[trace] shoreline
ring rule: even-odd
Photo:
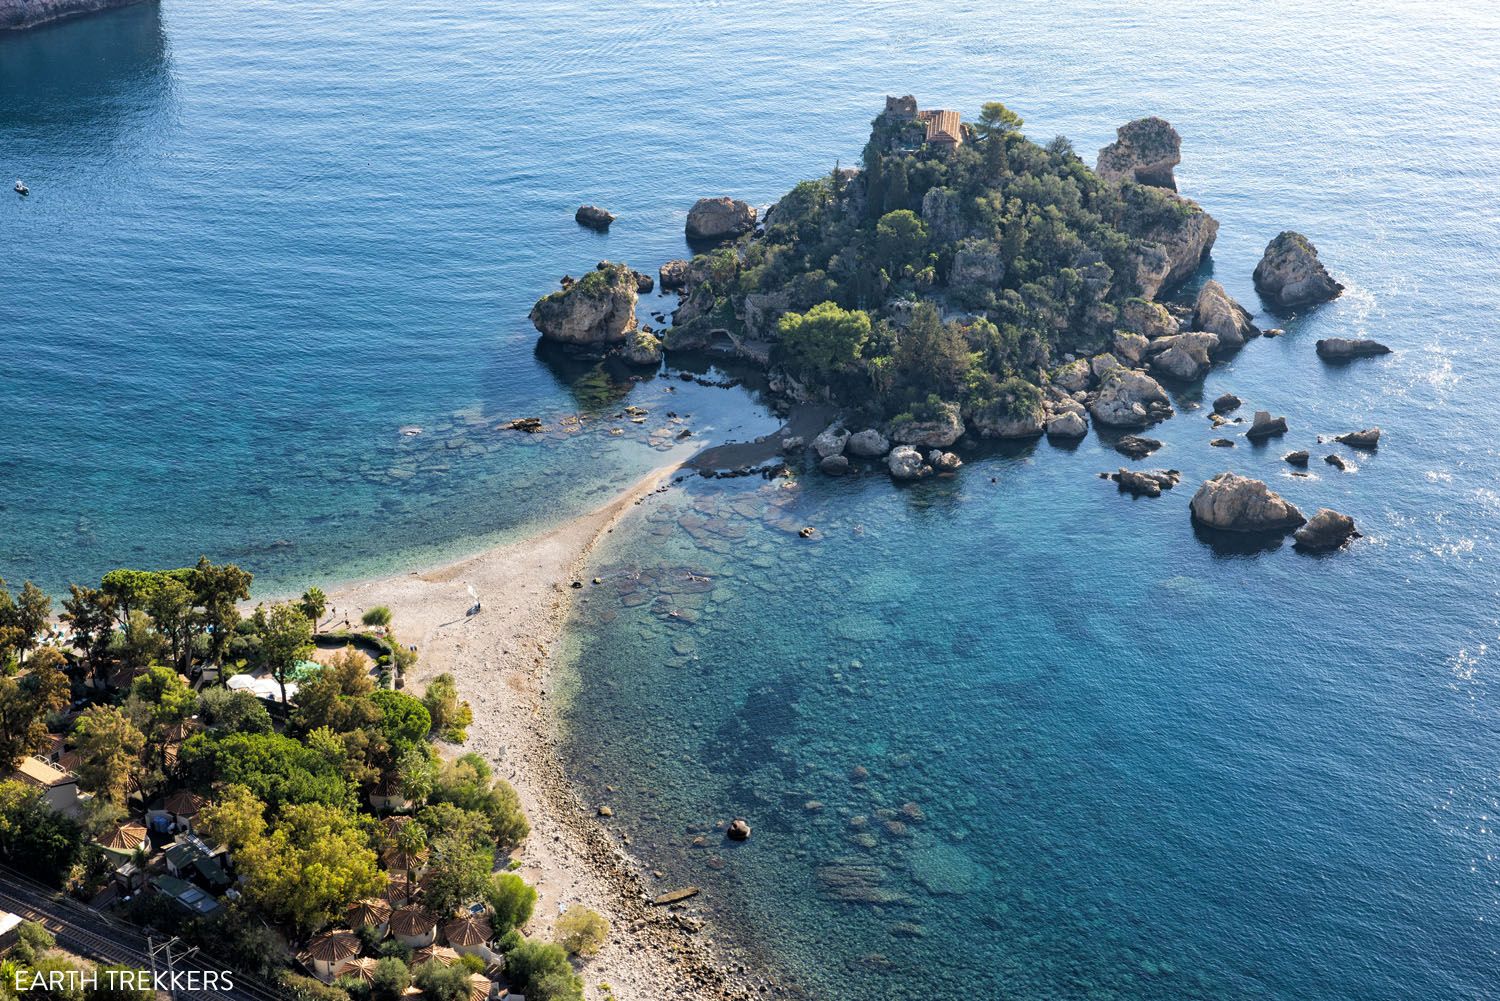
[[[558,648],[572,605],[573,581],[582,581],[596,544],[633,508],[666,488],[686,464],[658,467],[598,508],[529,539],[503,544],[437,568],[360,581],[331,590],[327,600],[339,618],[379,604],[390,606],[397,638],[418,645],[419,661],[407,680],[420,686],[440,673],[450,673],[475,713],[465,750],[479,753],[517,790],[533,830],[515,856],[521,863],[520,874],[538,890],[538,902],[527,933],[547,938],[562,907],[578,902],[603,914],[612,925],[608,944],[582,968],[588,985],[609,984],[617,1001],[652,1001],[664,997],[718,1001],[751,997],[750,966],[741,958],[730,959],[703,930],[697,900],[662,908],[649,905],[651,897],[680,887],[665,880],[655,884],[617,838],[602,825],[567,776],[561,754],[560,722],[549,694]],[[472,586],[478,593],[481,611],[468,617]]]

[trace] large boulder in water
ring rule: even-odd
[[[1117,129],[1117,140],[1099,151],[1095,172],[1107,181],[1130,181],[1176,191],[1173,169],[1180,162],[1181,139],[1176,130],[1166,121],[1158,117],[1147,117],[1130,122]]]
[[[1281,233],[1269,243],[1253,275],[1256,288],[1267,302],[1278,308],[1292,308],[1329,301],[1342,293],[1344,287],[1332,278],[1319,260],[1316,248],[1304,235],[1291,231]]]
[[[739,236],[756,228],[757,210],[746,202],[725,197],[699,199],[689,212],[685,226],[687,238],[695,240],[721,240]]]
[[[912,417],[892,423],[889,436],[893,442],[925,449],[948,448],[962,435],[964,427],[957,404],[943,402],[932,415],[921,418]]]
[[[1223,531],[1248,533],[1284,532],[1302,525],[1306,520],[1297,508],[1269,489],[1264,482],[1225,471],[1202,484],[1190,502],[1191,517],[1202,526]]]
[[[1218,335],[1205,331],[1192,331],[1154,340],[1150,346],[1150,364],[1153,371],[1183,381],[1191,381],[1201,378],[1210,369],[1212,353],[1218,348],[1220,341]]]
[[[925,462],[921,453],[909,445],[897,445],[887,457],[887,466],[892,477],[899,480],[916,480],[932,474],[932,467]]]
[[[1108,427],[1141,428],[1171,415],[1173,411],[1168,396],[1157,381],[1142,372],[1124,369],[1116,369],[1109,373],[1089,409],[1095,421]]]
[[[639,328],[630,334],[621,350],[622,357],[630,364],[653,367],[660,364],[663,356],[663,344],[654,334]]]
[[[1293,534],[1298,549],[1313,551],[1324,551],[1338,548],[1350,539],[1359,536],[1353,518],[1328,508],[1322,508],[1304,525]]]
[[[1346,361],[1354,358],[1378,356],[1391,353],[1391,348],[1377,341],[1369,339],[1327,338],[1316,341],[1315,347],[1317,355],[1325,361]]]
[[[890,451],[891,442],[876,429],[867,429],[851,435],[847,442],[846,449],[848,453],[857,457],[868,458],[878,458]]]
[[[1193,329],[1217,334],[1220,348],[1232,350],[1243,346],[1246,340],[1259,335],[1260,331],[1251,321],[1251,314],[1228,295],[1222,285],[1218,281],[1210,280],[1204,284],[1196,299],[1193,323]]]
[[[570,285],[539,300],[530,313],[531,320],[544,339],[567,344],[592,346],[622,343],[635,328],[635,307],[637,300],[636,274],[625,264],[602,262],[598,268]]]
[[[841,422],[835,422],[814,438],[811,447],[821,460],[843,454],[846,444],[850,437],[850,432],[846,430]]]
[[[581,225],[600,231],[607,230],[611,224],[617,217],[606,209],[590,204],[586,204],[579,207],[575,213],[575,221]]]

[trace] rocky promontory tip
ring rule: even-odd
[[[1148,117],[1129,122],[1117,129],[1117,140],[1099,151],[1095,172],[1102,178],[1111,181],[1131,181],[1174,191],[1178,190],[1172,170],[1180,161],[1181,137],[1167,121],[1158,117]]]
[[[1256,287],[1264,299],[1273,306],[1286,309],[1326,302],[1342,294],[1343,286],[1332,278],[1319,260],[1316,248],[1304,235],[1291,231],[1284,231],[1269,243],[1253,274]]]
[[[1190,512],[1194,521],[1206,527],[1226,532],[1249,533],[1284,532],[1302,525],[1307,521],[1296,507],[1271,490],[1264,482],[1226,471],[1217,475],[1203,483],[1190,501]]]
[[[688,213],[685,229],[688,239],[703,241],[730,239],[752,231],[755,227],[757,219],[757,210],[746,202],[725,197],[699,199]]]
[[[140,0],[0,0],[0,31],[25,29],[71,17],[132,5]]]

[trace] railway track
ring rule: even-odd
[[[63,948],[96,961],[146,970],[154,969],[150,954],[151,941],[143,930],[98,911],[8,869],[0,866],[0,907],[48,928]],[[233,984],[230,989],[208,990],[179,989],[172,992],[176,1001],[289,1001],[286,993],[247,975],[239,973],[200,952],[195,951],[175,960],[172,968],[181,973],[229,973]]]

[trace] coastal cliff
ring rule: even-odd
[[[76,16],[132,5],[141,0],[0,0],[0,31],[25,29]]]

